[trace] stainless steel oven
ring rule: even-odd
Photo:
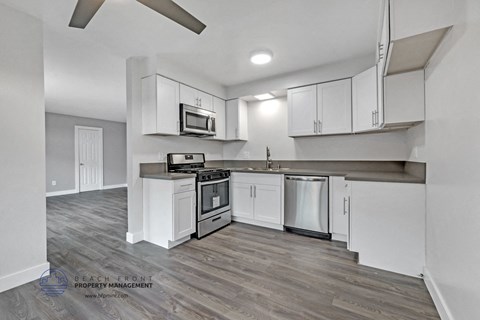
[[[180,132],[182,135],[203,136],[213,136],[216,134],[215,121],[215,112],[192,106],[184,104],[180,104]]]
[[[230,194],[230,177],[221,179],[197,183],[197,218],[199,222],[204,220],[231,209]]]
[[[195,173],[197,184],[196,188],[197,198],[196,204],[197,212],[197,224],[196,237],[199,239],[230,224],[231,222],[231,200],[230,171],[223,168],[205,168],[205,158],[204,154],[196,153],[188,154],[167,154],[167,167],[169,172],[188,173]]]

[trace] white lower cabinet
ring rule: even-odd
[[[332,235],[332,240],[348,242],[349,226],[350,197],[349,192],[349,182],[343,177],[336,177],[332,176],[329,180],[330,184],[330,231]]]
[[[350,181],[351,187],[350,236],[350,250],[359,253],[359,264],[417,277],[422,274],[425,263],[425,184]]]
[[[283,230],[283,175],[266,174],[232,173],[232,193],[233,203],[232,216],[233,220],[246,223]]]
[[[188,236],[196,231],[195,220],[196,195],[195,191],[186,192],[173,194],[173,233],[172,240],[176,241]]]
[[[191,235],[196,232],[196,203],[195,178],[189,179],[173,180],[143,179],[143,192],[144,240],[168,249],[180,244],[190,239]]]

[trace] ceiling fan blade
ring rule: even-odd
[[[139,2],[157,12],[174,21],[188,29],[198,34],[200,34],[207,26],[197,19],[181,7],[171,0],[136,0]]]
[[[78,0],[78,1],[71,19],[69,26],[71,27],[84,29],[105,1],[106,0]]]

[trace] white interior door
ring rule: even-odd
[[[78,173],[78,184],[79,192],[97,190],[102,189],[103,185],[103,133],[101,128],[80,127],[76,127],[78,164],[76,169]]]

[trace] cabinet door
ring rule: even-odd
[[[318,132],[321,134],[333,134],[352,133],[352,126],[351,122],[352,116],[351,89],[351,78],[343,80],[325,83],[317,85],[317,96]]]
[[[349,222],[348,216],[349,208],[349,197],[347,194],[347,185],[348,185],[343,177],[330,177],[331,184],[332,202],[332,213],[331,230],[333,239],[341,241],[347,241]]]
[[[190,235],[196,231],[196,194],[194,190],[189,192],[178,193],[173,195],[173,237],[172,241],[175,241]]]
[[[352,79],[353,115],[353,132],[360,132],[376,130],[376,119],[378,108],[377,97],[377,67],[375,66],[359,74]]]
[[[249,184],[241,183],[231,183],[232,191],[232,216],[252,219],[254,218],[253,209],[253,185]]]
[[[157,75],[142,79],[142,132],[145,134],[154,134],[175,135],[179,135],[179,83]]]
[[[226,102],[223,100],[219,98],[215,97],[213,97],[213,110],[216,114],[215,116],[216,134],[214,138],[216,140],[225,140],[226,136]]]
[[[235,100],[228,100],[226,103],[226,140],[236,140],[238,137],[238,99],[233,99]]]
[[[383,75],[385,73],[387,57],[390,39],[390,29],[389,12],[389,1],[384,1],[383,5],[384,5],[382,29],[378,43],[377,50],[377,63],[379,66],[378,72]]]
[[[227,101],[226,106],[226,140],[248,140],[248,115],[247,104],[244,100],[237,99]]]
[[[419,184],[351,181],[351,233],[350,240],[351,250],[359,253],[359,263],[365,265],[412,276],[417,276],[422,273],[425,265],[425,185]]]
[[[180,103],[186,104],[192,106],[199,106],[199,101],[197,95],[197,90],[191,87],[187,86],[183,84],[180,84]]]
[[[197,97],[199,102],[199,106],[204,109],[212,111],[214,111],[213,98],[213,96],[204,92],[197,90]]]
[[[240,140],[247,141],[248,139],[248,115],[247,102],[243,100],[239,100],[238,111],[238,139]]]
[[[260,221],[277,224],[281,224],[282,208],[281,203],[282,205],[281,186],[261,185],[253,185],[254,191],[253,190],[254,197],[254,216],[255,220]]]
[[[302,87],[288,90],[287,96],[288,106],[288,134],[290,137],[314,135],[317,134],[317,96],[316,85]]]

